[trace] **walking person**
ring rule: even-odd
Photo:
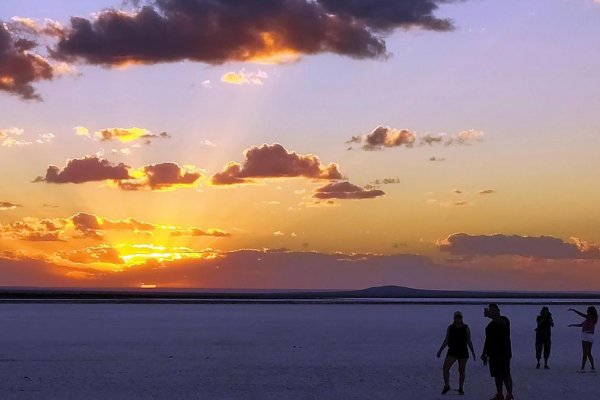
[[[486,337],[483,351],[481,357],[484,365],[489,364],[490,375],[494,377],[497,393],[491,400],[514,400],[512,376],[510,370],[510,365],[512,354],[510,332],[510,322],[508,318],[501,315],[500,310],[497,304],[490,304],[484,311],[484,316],[491,319],[485,330]],[[503,394],[503,385],[506,389],[506,398]]]
[[[542,307],[540,314],[536,317],[537,326],[535,330],[536,331],[535,346],[537,363],[536,365],[536,369],[540,369],[540,361],[543,350],[544,364],[544,369],[549,369],[548,362],[551,349],[551,331],[554,326],[552,315],[547,307]]]
[[[443,366],[443,372],[444,386],[441,393],[446,394],[451,388],[449,384],[449,372],[454,363],[458,360],[459,372],[459,385],[458,394],[464,395],[464,386],[466,365],[469,355],[469,348],[474,360],[476,359],[470,333],[469,326],[464,324],[462,312],[456,311],[453,317],[453,323],[447,327],[445,339],[437,353],[437,357],[440,358],[442,353],[447,345],[448,349]]]
[[[591,371],[595,372],[595,368],[594,359],[591,352],[593,343],[595,327],[598,321],[598,312],[594,306],[589,306],[585,314],[574,309],[569,309],[585,319],[581,324],[570,324],[569,327],[582,327],[582,359],[580,372],[585,372],[585,366],[588,359],[590,361]]]

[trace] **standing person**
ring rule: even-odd
[[[464,324],[462,312],[456,311],[454,314],[453,322],[447,329],[445,338],[437,354],[439,359],[445,347],[449,346],[443,366],[443,372],[444,386],[441,393],[445,394],[450,390],[449,379],[449,372],[454,363],[458,360],[459,370],[459,385],[458,394],[464,395],[463,385],[464,387],[466,363],[469,357],[468,348],[470,350],[474,360],[476,359],[470,333],[469,326]]]
[[[535,369],[540,369],[540,360],[543,349],[544,365],[544,369],[549,369],[548,362],[551,349],[551,330],[554,325],[552,315],[547,307],[543,307],[536,320],[537,323],[535,344],[537,364]]]
[[[484,316],[491,319],[485,330],[486,337],[484,347],[481,358],[485,366],[489,362],[489,368],[491,376],[494,377],[497,393],[491,400],[515,400],[512,392],[513,386],[510,368],[510,363],[512,355],[510,332],[510,322],[508,318],[500,314],[500,310],[497,304],[490,304],[484,311]],[[505,386],[507,394],[505,398],[503,394],[503,385]]]
[[[598,321],[598,312],[594,306],[589,306],[587,309],[587,315],[574,309],[569,309],[569,311],[573,311],[585,319],[581,324],[570,324],[569,327],[582,327],[582,360],[580,372],[584,372],[586,361],[589,359],[592,371],[595,371],[594,359],[591,353],[595,328]]]

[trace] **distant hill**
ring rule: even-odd
[[[286,290],[270,290],[194,289],[150,289],[88,289],[56,288],[52,289],[38,288],[0,288],[0,301],[19,301],[52,300],[59,301],[96,300],[119,301],[151,300],[182,301],[221,301],[228,300],[235,301],[302,300],[341,301],[345,299],[484,299],[488,298],[507,299],[600,299],[600,292],[513,292],[433,290],[417,289],[399,286],[381,286],[355,290],[308,291]]]

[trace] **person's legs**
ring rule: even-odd
[[[501,396],[503,395],[503,379],[504,378],[496,376],[498,377],[495,377],[495,383],[498,395]]]
[[[585,365],[588,357],[587,351],[587,343],[589,343],[590,342],[582,341],[582,357],[581,370],[583,370],[585,369]]]
[[[443,371],[444,387],[447,388],[449,387],[449,372],[452,366],[456,360],[456,358],[450,356],[446,356],[443,366]]]
[[[540,360],[542,352],[543,342],[538,338],[536,338],[535,347],[536,357],[537,363],[536,368],[539,368],[540,366]]]
[[[465,359],[458,359],[459,371],[459,388],[463,388],[465,377],[466,366],[468,358],[463,358]]]
[[[586,355],[590,362],[591,368],[593,370],[595,370],[595,366],[594,359],[591,352],[593,343],[591,342],[586,342],[582,342],[585,344],[585,349],[584,351]]]
[[[551,340],[549,337],[544,344],[544,360],[545,368],[548,367],[548,360],[550,356],[551,348]]]
[[[512,395],[513,387],[512,377],[510,373],[510,371],[503,379],[505,387],[506,387],[507,395]]]

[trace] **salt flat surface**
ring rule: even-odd
[[[278,399],[441,399],[455,395],[440,396],[442,360],[435,357],[453,311],[461,309],[471,329],[477,355],[481,353],[485,320],[482,315],[482,305],[276,305],[86,304],[0,304],[0,399],[87,399]],[[553,334],[553,349],[549,371],[534,369],[534,336],[535,318],[541,306],[505,305],[501,311],[511,319],[513,342],[513,375],[516,399],[600,399],[600,374],[576,374],[581,355],[579,330],[566,326],[581,319],[566,311],[570,306],[551,306],[556,325]],[[467,365],[466,399],[489,399],[494,393],[493,381],[479,360]],[[600,342],[593,350],[600,368]],[[456,388],[457,370],[452,370],[452,386]]]

